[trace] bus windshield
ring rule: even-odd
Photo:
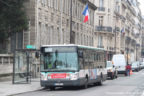
[[[78,64],[77,53],[75,52],[60,52],[56,51],[56,52],[43,53],[41,57],[41,71],[54,71],[58,72],[63,71],[76,71],[78,68]]]

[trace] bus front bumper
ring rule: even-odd
[[[41,80],[41,86],[44,87],[54,87],[52,86],[57,87],[71,86],[81,86],[85,83],[83,79],[80,79],[76,80],[49,80],[45,81]]]

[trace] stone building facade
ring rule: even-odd
[[[29,20],[30,26],[29,25],[29,30],[24,32],[24,43],[23,47],[24,49],[26,45],[33,45],[37,47],[38,49],[41,45],[58,44],[70,44],[70,38],[73,38],[73,43],[76,44],[84,45],[93,46],[94,36],[94,13],[96,9],[96,6],[91,2],[94,2],[94,0],[89,1],[87,0],[72,0],[72,34],[70,37],[70,24],[71,18],[70,20],[71,13],[70,15],[71,9],[71,0],[26,0],[25,4]],[[87,23],[83,23],[84,17],[82,14],[82,12],[84,9],[86,5],[87,2],[89,6],[89,9],[90,19]]]
[[[113,54],[118,53],[126,54],[124,55],[127,57],[128,57],[129,64],[130,63],[139,59],[141,55],[141,31],[142,33],[141,26],[141,20],[142,22],[141,12],[139,8],[138,1],[136,0],[96,0],[96,5],[98,8],[95,13],[95,35],[94,46],[97,47],[103,48],[107,50],[107,52],[109,60],[111,60]]]
[[[26,13],[28,18],[29,26],[28,30],[24,30],[23,32],[17,33],[14,35],[9,39],[9,43],[7,43],[7,46],[8,52],[14,52],[15,49],[26,49],[27,44],[28,45],[32,45],[36,47],[36,49],[39,49],[41,45],[60,44],[77,44],[82,45],[93,46],[94,40],[94,13],[97,7],[94,4],[95,0],[25,0],[24,6],[25,6]],[[0,74],[11,74],[12,72],[13,66],[12,64],[14,55],[8,54],[0,54],[0,70],[9,68]],[[89,9],[89,15],[90,19],[87,23],[82,22],[84,21],[84,17],[82,13],[87,3],[88,3]],[[35,63],[31,65],[32,69],[34,68],[38,71],[39,64],[37,68],[32,67],[40,63],[37,62],[32,62]],[[72,30],[71,32],[70,30],[70,24],[72,24]],[[70,23],[71,21],[71,12],[72,14],[72,23]],[[71,37],[72,42],[73,43],[69,42]],[[71,3],[72,5],[72,11],[71,8]],[[70,31],[71,35],[70,37]]]
[[[115,51],[114,46],[115,48],[114,44],[115,46],[115,40],[114,35],[115,35],[113,31],[114,25],[115,24],[114,20],[113,16],[114,18],[114,8],[113,8],[115,4],[114,5],[114,0],[96,0],[96,6],[98,6],[97,10],[95,12],[95,35],[94,46],[99,48],[103,48],[108,51],[107,52],[107,53],[109,57],[107,58],[110,59],[111,59],[113,54],[114,54]]]
[[[99,48],[104,48],[107,52],[108,60],[111,60],[113,54],[120,53],[124,54],[127,58],[128,63],[132,63],[134,61],[138,60],[141,56],[141,45],[142,41],[141,37],[144,37],[142,34],[144,31],[144,22],[141,16],[141,12],[139,8],[138,1],[134,0],[25,0],[24,4],[26,9],[27,16],[29,21],[29,29],[18,34],[18,33],[13,36],[10,41],[6,48],[10,51],[19,48],[25,49],[27,45],[34,45],[38,50],[41,45],[60,44],[70,44],[70,38],[72,41],[72,43],[82,45],[93,46]],[[87,23],[83,23],[84,17],[82,13],[86,5],[88,2],[89,8],[90,19]],[[8,56],[9,55],[1,55],[0,59],[0,63],[4,66],[4,62],[12,62],[12,55]],[[72,23],[71,23],[71,1],[72,1]],[[70,30],[70,24],[72,24],[72,32]],[[143,49],[144,51],[144,46]],[[71,32],[71,36],[70,33]]]

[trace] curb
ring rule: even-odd
[[[18,93],[7,95],[8,96],[13,96],[22,94],[27,93],[38,91],[42,89],[43,88],[39,88],[39,89],[27,91],[25,92]]]

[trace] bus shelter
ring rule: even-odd
[[[37,50],[33,49],[19,49],[15,50],[14,56],[13,71],[13,84],[27,84],[31,82],[32,73],[33,71],[31,67],[32,67],[32,65],[34,62],[37,56],[35,56],[37,55],[35,54],[39,52]],[[40,54],[37,54],[38,56]]]

